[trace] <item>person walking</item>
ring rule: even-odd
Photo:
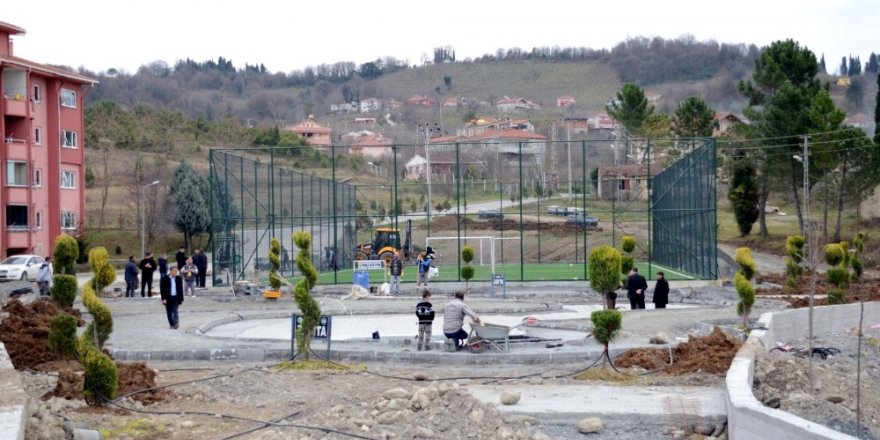
[[[443,328],[444,334],[447,339],[447,346],[449,351],[461,350],[464,346],[464,342],[468,337],[468,333],[463,329],[464,317],[467,316],[481,325],[482,321],[478,315],[468,306],[464,302],[464,292],[459,291],[454,293],[454,298],[444,307],[444,321]]]
[[[431,351],[431,345],[432,327],[435,314],[433,307],[430,301],[431,296],[430,292],[426,291],[422,293],[422,301],[416,305],[416,315],[419,321],[418,328],[417,348],[419,352],[420,350]]]
[[[162,302],[166,309],[167,318],[171,329],[179,329],[179,320],[178,307],[184,302],[184,298],[182,285],[182,279],[178,272],[177,266],[171,268],[169,276],[161,279],[159,283]]]
[[[44,262],[40,267],[37,277],[37,282],[41,298],[42,297],[49,296],[49,291],[50,283],[52,275],[52,271],[51,256],[47,256]]]
[[[148,252],[143,260],[141,260],[138,267],[141,271],[141,297],[147,296],[152,297],[152,287],[153,275],[157,267],[157,265],[152,252]],[[147,288],[145,294],[145,287]]]
[[[639,274],[637,268],[633,268],[628,277],[626,285],[627,290],[627,294],[632,310],[641,309],[645,309],[645,291],[648,286],[645,278]]]
[[[395,296],[399,295],[400,286],[401,282],[401,278],[403,270],[403,262],[399,252],[394,254],[394,255],[390,263],[389,270],[391,281],[391,294]]]
[[[180,270],[183,280],[184,287],[183,290],[184,296],[188,291],[190,296],[195,296],[195,290],[198,283],[198,278],[199,270],[193,263],[192,258],[188,258],[184,266]]]
[[[134,297],[137,288],[138,278],[138,267],[134,260],[135,259],[134,255],[130,255],[125,265],[124,273],[124,277],[126,284],[126,288],[125,297]]]
[[[665,275],[662,271],[657,273],[656,284],[654,290],[652,302],[654,303],[656,309],[665,309],[668,302],[669,286],[668,282],[665,278]]]
[[[418,268],[417,291],[421,289],[428,290],[429,271],[434,257],[433,253],[424,252],[419,255],[418,262]]]
[[[283,246],[282,247],[282,265],[281,270],[282,272],[286,271],[291,270],[290,258],[288,250]]]
[[[167,254],[163,253],[159,258],[157,262],[160,275],[160,279],[166,277],[168,274],[168,263]]]
[[[186,264],[187,260],[187,256],[185,251],[185,247],[181,246],[175,256],[175,259],[177,263],[177,267],[180,269],[181,268]]]
[[[198,248],[194,250],[193,263],[199,269],[198,276],[198,287],[202,288],[206,288],[206,280],[208,264],[207,255],[200,249]]]

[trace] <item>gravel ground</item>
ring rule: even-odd
[[[859,425],[856,420],[856,379],[858,347],[857,328],[846,333],[826,335],[815,338],[813,346],[840,350],[839,354],[822,359],[818,355],[813,357],[813,387],[810,386],[808,361],[806,357],[775,350],[759,357],[756,365],[754,393],[756,397],[766,405],[779,408],[828,427],[855,436],[859,435]],[[876,323],[866,323],[863,333],[860,388],[861,438],[880,439],[880,325]],[[807,339],[786,342],[787,347],[807,348]]]

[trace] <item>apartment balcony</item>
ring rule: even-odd
[[[17,100],[16,99],[4,98],[4,116],[27,117],[27,101],[23,99]]]

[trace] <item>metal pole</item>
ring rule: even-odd
[[[140,208],[141,220],[141,248],[140,257],[143,258],[145,257],[145,219],[144,196],[144,186],[141,186],[140,192],[141,198]]]
[[[523,194],[523,187],[522,146],[522,142],[518,142],[518,146],[519,182],[519,211],[520,235],[519,233],[520,241],[520,281],[524,280],[524,242],[523,234],[524,236],[523,221],[523,205],[524,201]]]
[[[813,322],[814,300],[816,277],[816,264],[815,251],[811,237],[811,229],[809,225],[809,151],[808,136],[803,136],[803,163],[804,181],[803,185],[804,197],[804,233],[807,244],[807,250],[809,257],[809,263],[811,271],[811,286],[809,294],[808,351],[808,372],[810,387],[813,388],[813,365],[812,361],[813,339]]]
[[[432,205],[432,197],[431,178],[432,172],[430,159],[428,131],[429,127],[426,125],[424,133],[425,139],[426,167],[427,197],[427,211],[426,209],[427,219],[428,234],[430,237],[430,225]]]
[[[651,241],[652,223],[652,196],[653,186],[651,168],[651,146],[650,139],[648,139],[646,148],[647,164],[646,188],[647,192],[647,225],[648,241],[647,245],[648,253],[648,277],[653,276],[652,271],[652,245]]]
[[[566,124],[567,128],[567,143],[566,141],[567,149],[568,172],[569,188],[569,201],[573,200],[572,172],[571,147],[571,132],[570,128],[571,120]]]
[[[337,195],[336,165],[335,148],[331,146],[332,181],[332,190],[333,230],[333,248],[336,249],[338,245],[337,241],[338,239]],[[338,283],[338,268],[334,268],[334,284]],[[329,337],[328,335],[328,360],[329,358]]]

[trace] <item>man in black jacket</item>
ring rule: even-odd
[[[206,278],[207,274],[208,262],[206,254],[198,248],[194,250],[193,261],[198,270],[198,285],[201,289],[206,287]]]
[[[424,300],[416,305],[416,315],[419,321],[418,332],[418,338],[417,342],[419,352],[423,349],[427,351],[431,350],[431,345],[432,327],[435,314],[433,307],[430,301],[431,294],[427,291],[425,291],[422,296]]]
[[[144,297],[148,295],[152,298],[152,288],[153,274],[157,268],[157,264],[154,258],[152,252],[148,252],[143,260],[142,259],[138,266],[141,270],[142,277],[141,282],[141,296]],[[145,287],[147,288],[145,294]]]
[[[657,272],[657,279],[653,295],[653,301],[656,309],[665,309],[668,302],[669,285],[667,281],[663,272]]]
[[[648,286],[645,278],[639,274],[637,268],[633,268],[627,280],[626,286],[627,290],[627,295],[631,305],[631,310],[641,309],[645,309],[645,291]]]
[[[179,329],[179,318],[178,311],[179,305],[183,303],[184,299],[182,278],[179,274],[177,267],[172,267],[169,276],[160,279],[160,293],[162,302],[166,309],[167,317],[169,324],[172,329]]]
[[[186,263],[187,257],[185,250],[185,247],[181,246],[179,250],[176,254],[175,257],[175,261],[176,259],[178,269],[182,268]]]

